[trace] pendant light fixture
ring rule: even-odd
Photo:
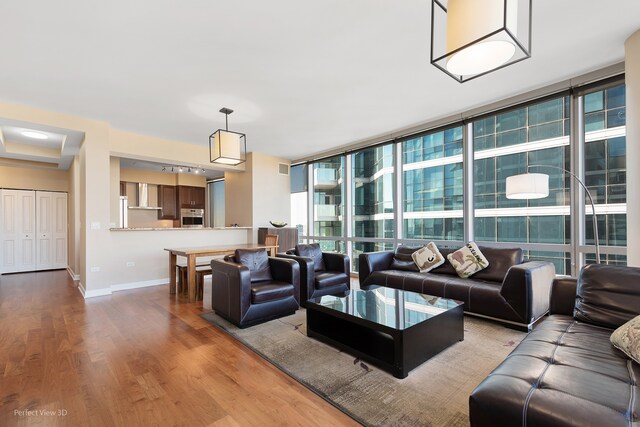
[[[432,0],[431,9],[431,63],[459,82],[464,82],[531,57],[531,20],[532,0]]]
[[[209,140],[210,158],[210,162],[228,165],[237,165],[246,161],[246,136],[245,134],[228,130],[228,116],[234,110],[224,107],[219,111],[225,115],[226,129],[219,129],[209,136]]]

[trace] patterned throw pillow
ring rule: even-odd
[[[628,356],[636,362],[640,364],[640,315],[622,325],[613,332],[610,338],[611,343],[617,348],[624,352]]]
[[[420,249],[412,253],[412,258],[421,273],[426,272],[443,264],[445,260],[443,256],[438,249],[434,242],[430,242]]]
[[[447,258],[456,271],[459,277],[463,278],[467,278],[489,266],[489,263],[478,247],[474,242],[470,242],[458,250],[448,255]]]

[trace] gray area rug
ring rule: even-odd
[[[306,312],[301,308],[293,315],[245,329],[240,329],[211,312],[201,314],[203,318],[227,332],[252,350],[362,424],[376,426],[468,426],[468,398],[471,392],[513,349],[524,337],[526,333],[513,330],[489,321],[469,316],[464,318],[465,339],[437,355],[409,373],[407,378],[400,380],[370,364],[306,336]]]

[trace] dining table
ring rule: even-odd
[[[176,294],[176,268],[178,255],[187,259],[187,273],[188,303],[196,302],[196,266],[198,257],[207,257],[225,255],[233,255],[236,249],[266,249],[271,256],[275,256],[278,249],[277,244],[276,246],[255,243],[243,244],[217,245],[192,247],[170,248],[163,249],[169,252],[169,266],[170,288],[170,294]]]

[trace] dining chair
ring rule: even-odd
[[[265,246],[272,246],[277,248],[275,248],[269,249],[269,252],[270,256],[276,256],[279,237],[278,235],[272,234],[266,234],[265,237],[265,243],[264,241]]]

